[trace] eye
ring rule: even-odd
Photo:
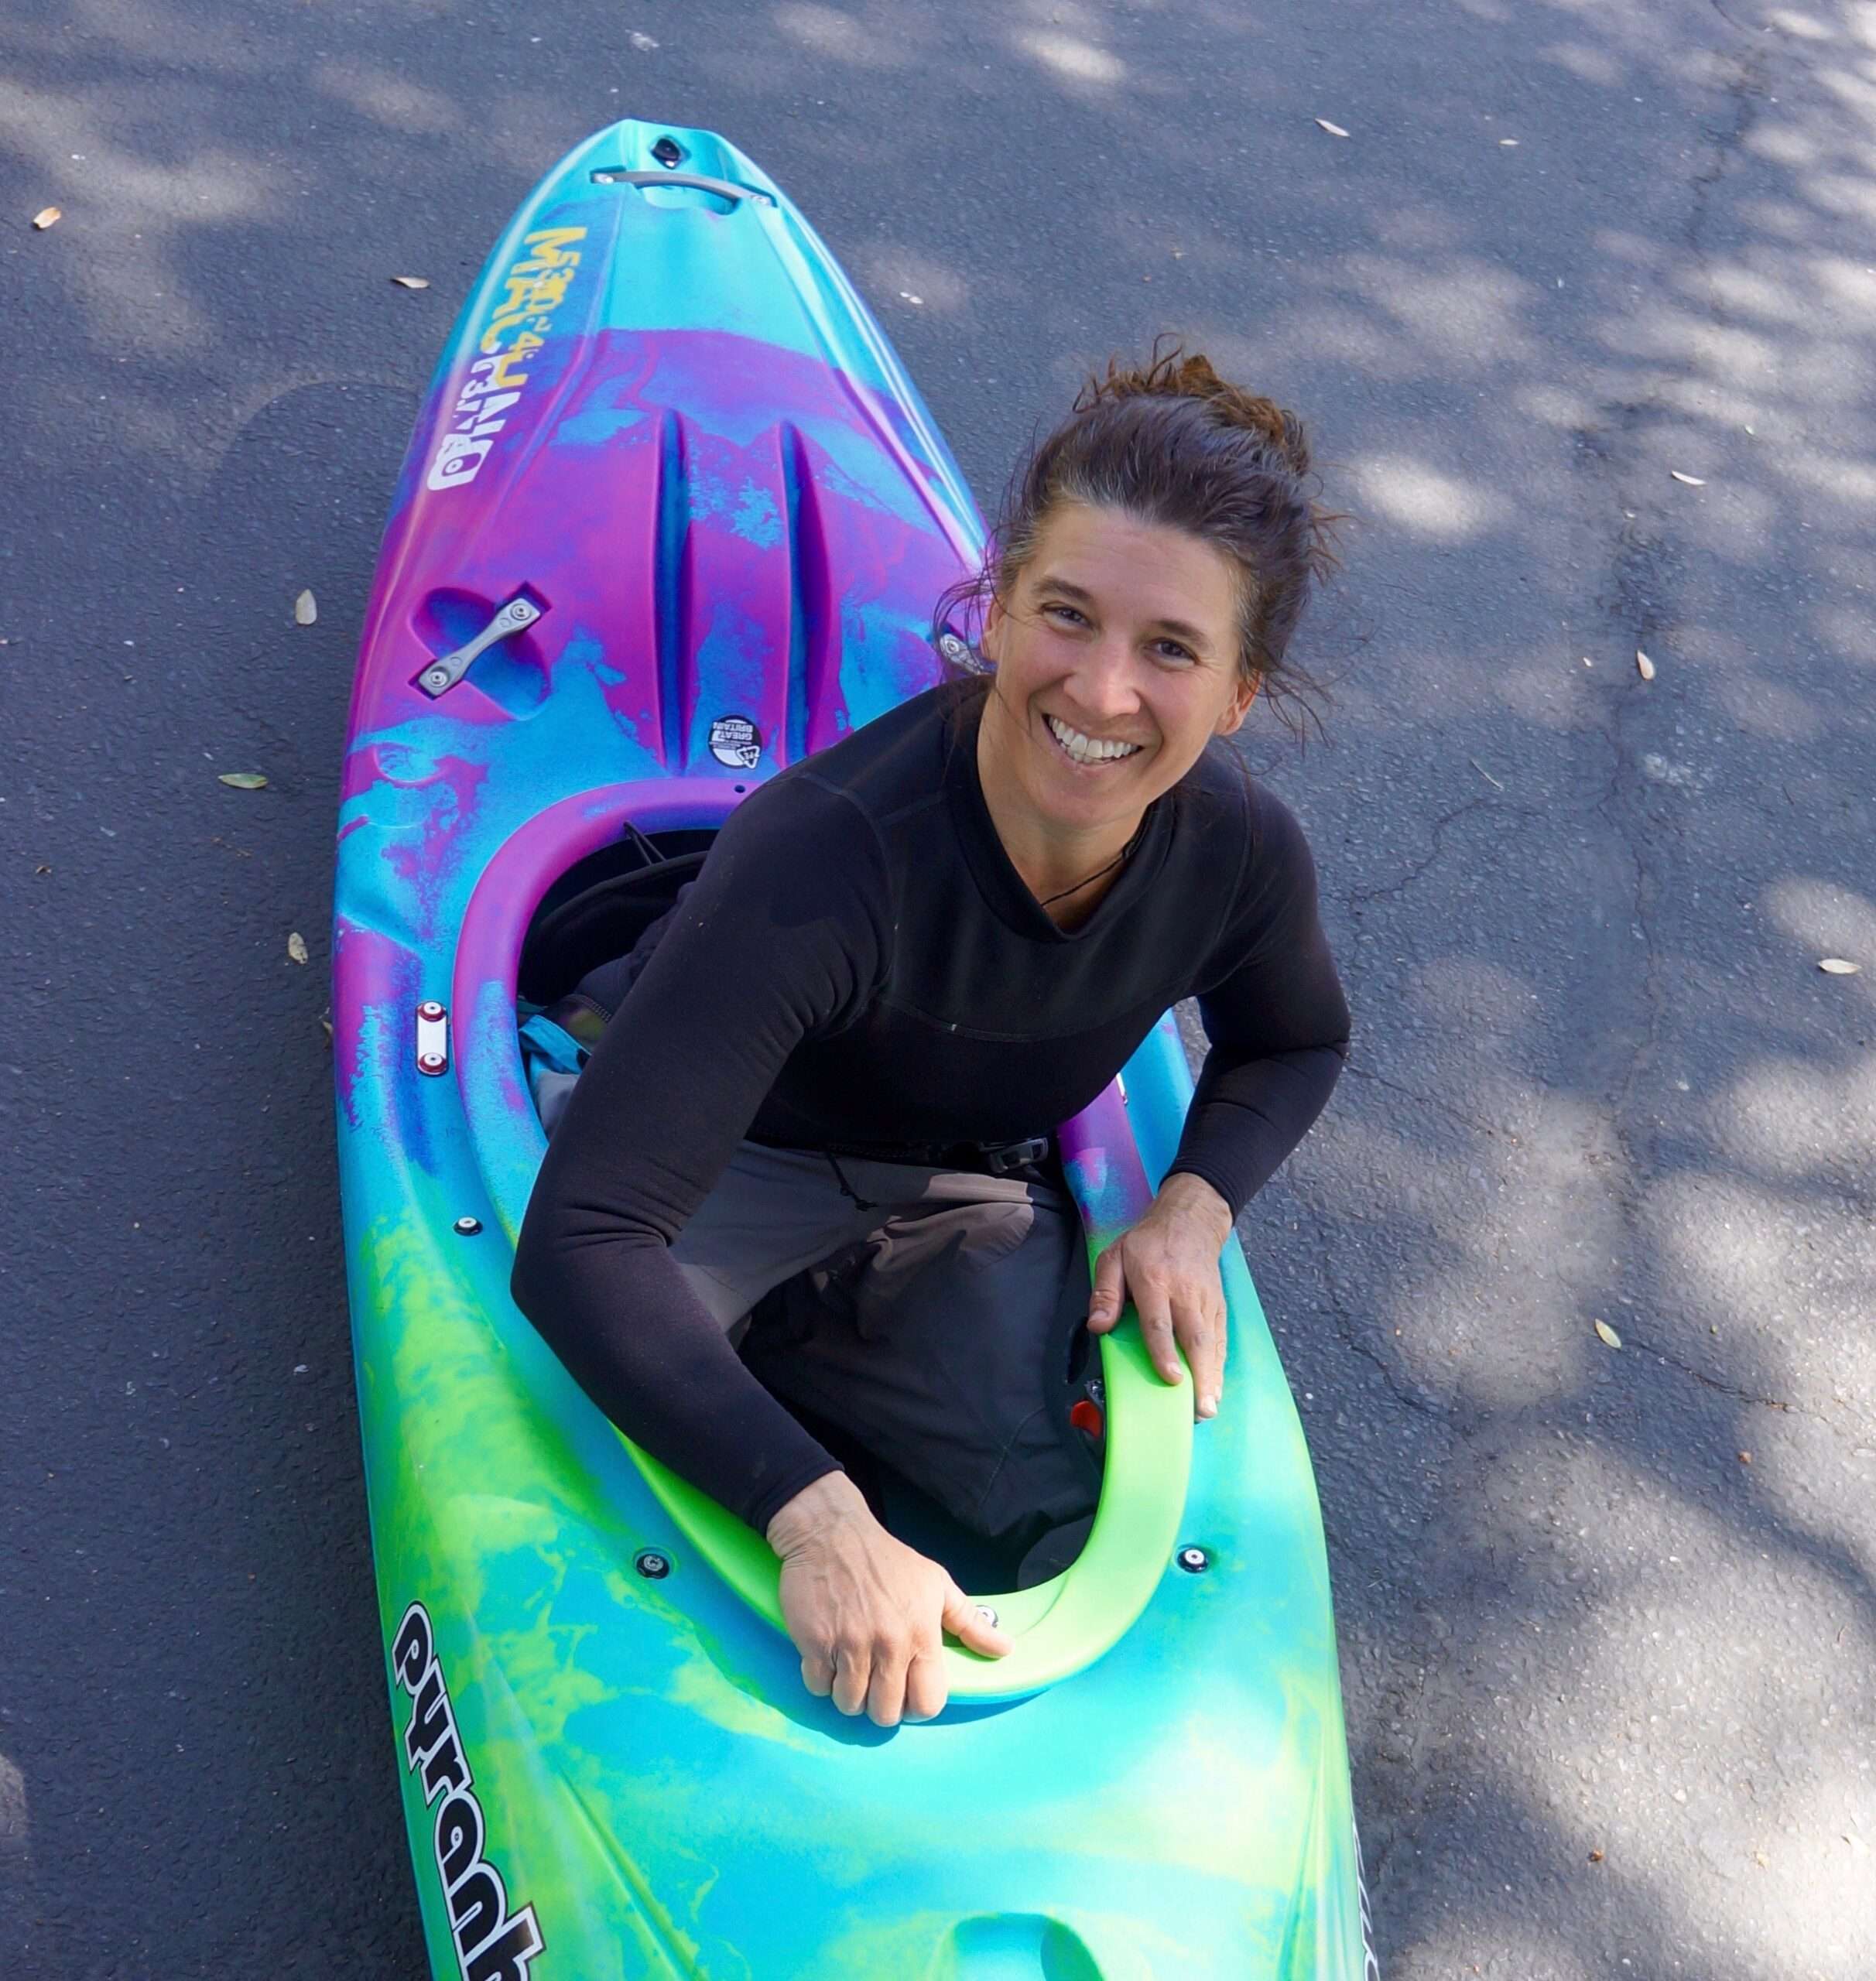
[[[1178,642],[1168,638],[1156,643],[1161,648],[1171,648],[1171,657],[1186,662],[1193,662],[1196,658],[1189,650]]]
[[[1042,608],[1045,613],[1065,613],[1075,620],[1081,620],[1082,615],[1073,607],[1061,604],[1049,604]]]

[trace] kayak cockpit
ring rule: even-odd
[[[563,994],[588,968],[628,947],[693,872],[734,798],[719,780],[662,778],[587,792],[559,803],[513,837],[484,872],[464,916],[454,971],[457,1076],[479,1163],[509,1246],[515,1243],[546,1141],[522,1066],[516,1025],[517,994],[536,1004]],[[995,1614],[1016,1648],[998,1661],[950,1647],[950,1691],[955,1699],[1005,1699],[1029,1695],[1090,1664],[1127,1630],[1174,1564],[1192,1446],[1190,1390],[1158,1379],[1130,1319],[1100,1341],[1107,1413],[1104,1483],[1094,1525],[1080,1555],[1063,1572],[1028,1589],[984,1587],[985,1565],[968,1537],[931,1506],[912,1504],[908,1541],[935,1555]],[[1060,1133],[1064,1170],[1094,1249],[1143,1213],[1152,1196],[1118,1083]],[[782,1629],[778,1562],[761,1535],[636,1446],[620,1440],[685,1543],[755,1611]]]

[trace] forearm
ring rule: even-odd
[[[534,1249],[519,1248],[511,1290],[519,1305],[590,1398],[626,1436],[761,1532],[781,1508],[813,1482],[838,1470],[835,1461],[741,1363],[721,1326],[697,1300],[668,1249],[660,1242],[570,1244],[544,1240]]]
[[[1235,1217],[1297,1146],[1325,1107],[1344,1066],[1346,1047],[1338,1042],[1234,1062],[1215,1046],[1201,1074],[1168,1180],[1186,1175],[1208,1184]]]

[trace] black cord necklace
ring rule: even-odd
[[[1143,815],[1140,826],[1118,855],[1079,883],[1043,899],[1038,905],[1045,908],[1053,902],[1080,891],[1124,862],[1129,857],[1137,845],[1144,830],[1145,819]]]

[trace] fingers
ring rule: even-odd
[[[876,1646],[864,1696],[867,1712],[874,1723],[883,1728],[896,1727],[904,1713],[910,1658],[902,1647]]]
[[[1176,1385],[1183,1378],[1183,1372],[1176,1347],[1171,1305],[1166,1288],[1156,1281],[1137,1278],[1132,1291],[1144,1344],[1155,1368],[1166,1383]]]
[[[933,1626],[891,1632],[869,1641],[856,1639],[807,1649],[800,1658],[803,1684],[816,1696],[830,1698],[837,1710],[851,1717],[864,1711],[875,1724],[890,1730],[904,1719],[929,1719],[942,1712],[948,1698],[941,1630],[948,1631],[970,1649],[988,1658],[1003,1656],[1013,1648],[1013,1640],[990,1622],[985,1611],[947,1579],[942,1587],[942,1610]]]
[[[813,1649],[804,1653],[801,1660],[802,1675],[806,1688],[816,1696],[825,1698],[830,1695],[833,1689],[834,1671],[834,1658],[831,1650]]]
[[[1193,1299],[1176,1307],[1173,1328],[1193,1376],[1196,1417],[1207,1420],[1216,1414],[1221,1390],[1227,1347],[1227,1329],[1223,1308],[1202,1299]]]
[[[1126,1288],[1121,1243],[1117,1240],[1103,1251],[1097,1257],[1094,1272],[1087,1326],[1090,1333],[1102,1333],[1111,1331],[1118,1320],[1125,1299]]]
[[[923,1653],[913,1659],[906,1673],[904,1699],[904,1717],[909,1721],[923,1721],[935,1718],[943,1709],[948,1696],[941,1647]]]
[[[990,1620],[986,1613],[953,1582],[948,1582],[942,1617],[943,1626],[968,1648],[985,1657],[1001,1657],[1013,1648],[1013,1640]]]

